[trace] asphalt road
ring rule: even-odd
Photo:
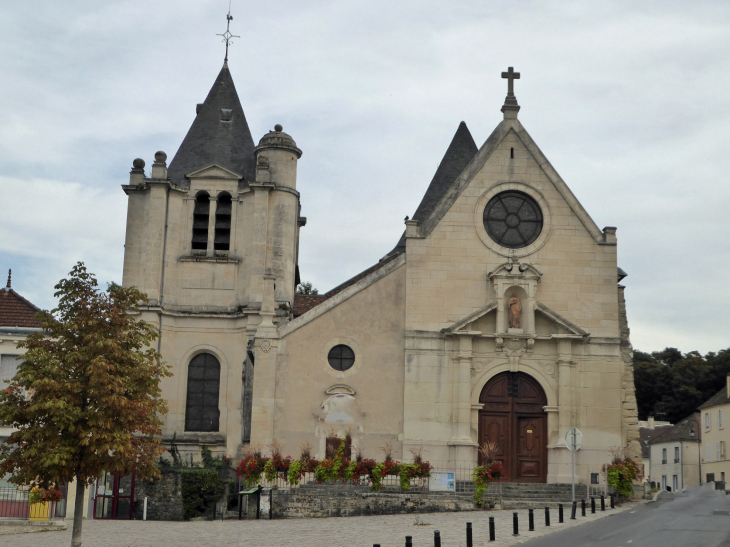
[[[685,493],[672,494],[662,491],[656,501],[638,506],[634,509],[600,520],[523,543],[521,547],[705,547],[730,547],[730,496],[714,490],[712,484],[699,486]]]

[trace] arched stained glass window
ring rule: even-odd
[[[188,372],[185,426],[185,431],[196,431],[215,432],[219,431],[219,415],[220,363],[214,356],[208,353],[203,353],[195,356],[190,362]]]

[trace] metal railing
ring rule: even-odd
[[[0,489],[0,518],[5,518],[25,520],[31,519],[36,520],[48,520],[54,518],[64,518],[66,514],[67,496],[67,489],[65,486],[61,488],[63,494],[63,498],[57,502],[33,504],[29,504],[29,498],[30,488],[5,487]]]

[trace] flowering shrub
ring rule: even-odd
[[[603,471],[607,471],[607,477],[608,485],[615,489],[621,495],[625,497],[630,497],[633,492],[633,480],[642,475],[636,463],[631,458],[627,458],[622,461],[615,461],[608,465],[608,469],[604,464]]]
[[[237,474],[244,478],[247,486],[251,487],[259,483],[261,479],[267,459],[261,456],[254,455],[250,455],[243,458],[237,468]]]
[[[412,464],[402,464],[396,461],[388,460],[379,463],[372,459],[347,460],[344,455],[347,443],[345,439],[341,439],[334,458],[318,461],[307,454],[294,461],[289,457],[284,458],[276,452],[272,457],[265,457],[257,453],[250,453],[243,458],[237,468],[238,475],[244,478],[247,486],[252,486],[261,482],[262,477],[271,482],[280,476],[291,485],[298,485],[305,473],[314,473],[317,482],[336,481],[350,482],[355,485],[360,484],[364,478],[370,482],[372,491],[382,490],[382,479],[387,475],[399,476],[401,487],[404,491],[410,489],[410,481],[414,478],[429,478],[432,467],[428,462],[418,461]]]
[[[31,489],[29,496],[29,503],[31,504],[47,502],[59,502],[63,497],[61,490],[55,487],[52,487],[47,489],[36,486]]]
[[[472,475],[475,491],[474,498],[476,505],[481,505],[483,502],[482,498],[487,489],[489,483],[495,480],[499,480],[505,477],[506,473],[501,462],[497,461],[494,461],[490,464],[476,467],[473,472]]]
[[[265,461],[264,468],[264,475],[267,481],[272,482],[279,477],[283,478],[288,483],[288,473],[292,461],[291,457],[282,458],[280,454],[275,454],[269,459]]]
[[[409,490],[411,479],[418,478],[429,478],[432,467],[429,462],[420,462],[422,463],[405,464],[401,464],[401,467],[399,475],[400,485],[402,490]]]

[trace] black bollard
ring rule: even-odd
[[[440,532],[439,530],[435,530],[434,533],[434,547],[441,547],[441,541]]]
[[[466,526],[466,547],[473,547],[472,536],[472,523],[467,521]]]
[[[495,541],[496,537],[495,530],[495,526],[494,517],[489,517],[489,541]]]
[[[412,536],[406,536],[405,539],[405,547],[412,547]]]
[[[565,522],[564,521],[563,510],[563,504],[559,504],[558,508],[559,508],[558,518],[558,522],[561,523]]]
[[[603,495],[601,495],[601,511],[605,511],[605,496]]]
[[[545,509],[545,526],[548,527],[550,526],[550,511],[548,506],[546,506]]]
[[[596,509],[595,498],[593,497],[591,497],[591,513],[594,514],[595,514]]]
[[[572,502],[571,520],[575,520],[576,518],[577,502],[575,501]]]
[[[534,531],[534,517],[533,510],[531,507],[528,511],[528,525],[529,523],[528,531]]]
[[[586,515],[586,501],[587,500],[583,499],[581,501],[581,514],[584,518]]]
[[[615,508],[614,501],[614,495],[612,492],[610,495],[610,508],[613,509]]]
[[[518,513],[514,511],[513,516],[513,535],[515,536],[519,536],[518,519]]]

